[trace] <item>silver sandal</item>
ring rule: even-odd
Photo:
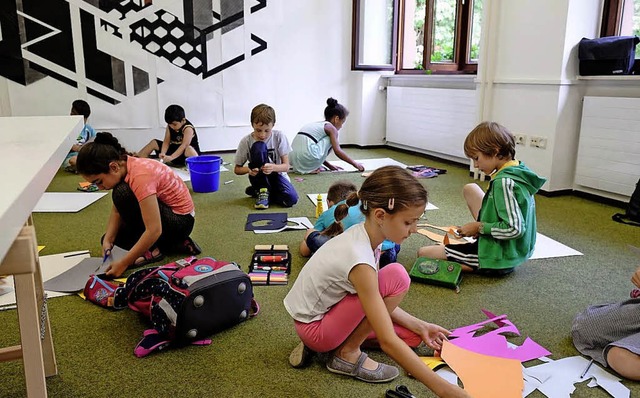
[[[359,380],[371,383],[384,383],[389,382],[399,376],[399,371],[396,367],[388,365],[382,363],[378,363],[378,367],[374,370],[367,369],[362,366],[367,357],[366,353],[362,352],[355,364],[348,362],[333,355],[331,359],[327,362],[326,367],[329,371],[339,374],[351,376]]]

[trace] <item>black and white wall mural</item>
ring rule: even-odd
[[[264,0],[1,0],[0,5],[0,75],[12,82],[10,95],[12,106],[17,113],[31,101],[45,107],[54,106],[54,99],[34,101],[35,96],[55,96],[57,91],[64,98],[87,98],[94,109],[92,120],[103,128],[138,128],[155,127],[168,104],[177,103],[184,106],[188,117],[205,126],[216,126],[223,118],[226,125],[247,125],[249,108],[242,96],[252,91],[256,74],[265,68],[250,60],[261,55],[266,60],[269,52],[269,29],[274,29],[275,6]],[[247,74],[252,74],[254,78],[247,80]],[[67,113],[70,102],[63,107]],[[45,114],[56,113],[49,109]]]

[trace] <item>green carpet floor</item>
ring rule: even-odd
[[[260,286],[255,288],[255,295],[263,310],[256,318],[214,336],[211,346],[173,349],[141,359],[133,356],[133,349],[148,324],[134,312],[127,310],[116,312],[103,309],[74,296],[50,299],[49,309],[59,374],[47,380],[49,397],[263,397],[383,397],[386,389],[404,383],[419,397],[435,396],[404,373],[394,383],[372,385],[329,373],[319,359],[303,370],[291,369],[287,362],[289,352],[298,342],[292,322],[281,303],[290,286]],[[630,276],[640,262],[627,246],[640,244],[640,228],[611,222],[611,215],[622,209],[573,196],[547,197],[537,196],[538,231],[581,252],[583,256],[531,260],[507,277],[496,279],[474,275],[464,277],[459,295],[449,289],[413,283],[402,307],[419,317],[451,328],[484,320],[481,308],[509,316],[523,334],[509,340],[518,344],[529,336],[552,352],[552,359],[578,355],[570,340],[570,326],[575,314],[590,304],[626,299],[632,286]],[[246,270],[255,244],[289,244],[293,254],[293,280],[305,263],[296,250],[304,231],[259,235],[243,231],[247,215],[254,212],[252,199],[243,194],[249,180],[230,171],[221,173],[221,181],[235,180],[213,193],[193,193],[197,215],[193,237],[201,246],[205,255],[240,264]],[[112,201],[106,197],[77,213],[36,213],[34,217],[39,243],[46,246],[41,255],[88,249],[96,256],[100,255],[100,241]],[[473,181],[466,167],[389,149],[348,149],[348,153],[355,159],[390,157],[406,164],[424,164],[448,170],[447,174],[423,181],[429,192],[429,200],[440,209],[426,212],[427,221],[439,225],[461,224],[471,220],[461,195],[462,185]],[[286,211],[290,217],[308,216],[314,222],[315,208],[305,194],[324,192],[334,180],[345,178],[359,185],[363,180],[359,173],[324,173],[293,182],[301,198],[297,205],[287,210],[273,205],[268,211]],[[26,396],[22,362],[0,363],[0,397],[22,397]],[[0,312],[0,347],[19,344],[16,310]],[[402,245],[399,261],[409,268],[419,247],[430,242],[416,233]],[[59,172],[48,191],[75,191],[80,176]],[[585,381],[576,385],[575,397],[607,397],[600,388],[588,388]],[[640,397],[640,383],[624,381],[633,396]],[[370,351],[374,359],[392,363],[382,352]],[[234,154],[222,154],[223,160],[231,162]],[[535,392],[529,397],[544,397],[540,392]]]

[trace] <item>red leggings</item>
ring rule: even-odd
[[[365,315],[357,294],[348,294],[328,311],[322,319],[309,323],[295,322],[296,331],[303,343],[311,349],[317,352],[329,352],[340,346],[362,321]],[[405,267],[398,263],[392,263],[379,270],[378,275],[380,293],[382,298],[391,297],[407,292],[410,285],[410,279]],[[422,340],[419,335],[399,325],[394,324],[394,329],[397,335],[411,347],[417,347]],[[375,333],[373,331],[366,340],[376,339]]]

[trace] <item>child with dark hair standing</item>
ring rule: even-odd
[[[418,256],[448,260],[460,263],[464,271],[471,272],[479,271],[495,275],[502,275],[512,272],[515,267],[523,263],[532,255],[536,240],[536,223],[535,194],[547,180],[536,174],[515,158],[515,139],[506,127],[494,122],[483,122],[473,129],[466,138],[464,144],[464,153],[474,161],[474,166],[492,177],[486,195],[477,184],[467,184],[462,191],[474,221],[459,227],[456,232],[459,236],[478,238],[474,243],[426,246],[419,249]]]
[[[184,182],[166,165],[156,161],[128,156],[126,151],[110,133],[102,132],[97,134],[94,141],[83,146],[78,155],[77,164],[78,173],[87,181],[97,185],[100,189],[113,190],[112,196],[113,204],[102,243],[103,252],[107,256],[114,245],[130,251],[122,260],[112,262],[106,273],[111,276],[117,277],[123,274],[129,266],[141,266],[161,260],[167,251],[177,251],[189,254],[198,254],[202,251],[189,236],[192,231],[195,220],[194,204],[188,189]]]
[[[153,139],[135,155],[138,157],[147,158],[155,151],[161,161],[165,163],[172,163],[178,165],[184,165],[186,158],[200,155],[200,149],[197,134],[195,128],[190,121],[186,119],[185,112],[181,106],[173,104],[166,108],[164,118],[167,124],[165,135],[163,140]]]
[[[236,151],[234,173],[238,175],[249,174],[249,181],[251,185],[245,191],[247,195],[257,198],[254,207],[258,209],[267,209],[272,202],[288,208],[298,203],[298,195],[290,181],[288,174],[290,146],[287,137],[280,130],[273,130],[276,120],[275,111],[270,105],[260,104],[253,108],[250,116],[253,132],[242,138]],[[248,166],[243,165],[248,162]]]
[[[96,134],[95,130],[87,122],[87,121],[91,113],[90,105],[84,100],[80,99],[73,101],[70,113],[71,116],[76,115],[82,115],[84,118],[84,126],[77,138],[75,144],[73,144],[69,153],[63,162],[62,166],[66,171],[75,172],[75,168],[78,152],[84,144],[93,140]]]
[[[364,171],[362,164],[356,162],[345,153],[340,146],[339,139],[339,131],[346,121],[349,111],[334,98],[327,98],[327,106],[324,111],[325,120],[317,122],[310,123],[302,127],[292,142],[291,164],[294,171],[301,174],[316,173],[322,171],[322,165],[332,171],[340,170],[340,168],[329,163],[326,159],[332,149],[338,158],[352,165],[360,171]]]
[[[356,225],[324,244],[304,266],[284,301],[284,306],[294,320],[296,332],[302,341],[291,353],[289,361],[294,368],[303,366],[312,351],[331,353],[326,366],[329,371],[373,383],[389,382],[400,374],[396,367],[376,362],[360,350],[363,343],[376,344],[411,375],[441,397],[470,397],[461,388],[442,379],[423,363],[410,347],[416,347],[423,342],[433,350],[440,350],[449,332],[440,326],[423,321],[402,310],[399,306],[410,286],[409,276],[404,266],[398,263],[389,264],[383,269],[378,268],[379,247],[386,238],[399,244],[417,230],[417,223],[424,212],[427,201],[427,192],[420,182],[405,170],[396,166],[387,166],[375,170],[364,182],[360,190],[350,195],[344,206],[354,206],[361,202],[360,209],[365,215],[366,221]]]

